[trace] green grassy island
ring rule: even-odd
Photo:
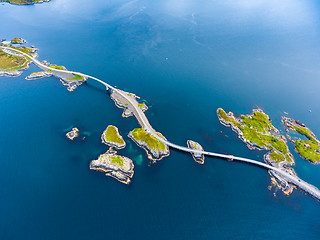
[[[164,157],[168,156],[170,154],[168,146],[161,142],[153,136],[145,131],[144,129],[140,128],[136,128],[127,135],[139,146],[143,148],[144,148],[148,155],[148,158],[152,160],[154,162],[160,160]],[[157,133],[159,136],[165,139],[163,135],[161,133]]]
[[[38,3],[48,2],[51,0],[0,0],[0,2],[7,2],[13,4],[22,5],[26,5]]]
[[[126,144],[122,137],[119,133],[118,128],[112,125],[109,125],[105,131],[103,133],[101,137],[102,141],[102,142],[111,147],[116,147],[114,148],[120,149],[124,148],[126,145]]]
[[[231,126],[232,130],[238,133],[240,139],[245,142],[250,149],[270,150],[265,156],[265,160],[273,164],[279,164],[283,165],[285,163],[289,165],[293,165],[294,161],[293,157],[288,148],[285,137],[279,133],[278,129],[275,128],[271,123],[268,115],[264,113],[261,109],[254,109],[252,115],[242,115],[238,118],[235,118],[232,112],[227,113],[221,108],[217,108],[217,114],[219,119],[222,124],[226,126]]]
[[[320,142],[312,131],[304,125],[293,119],[286,117],[282,117],[282,121],[283,123],[287,128],[291,130],[299,133],[307,138],[307,140],[303,140],[299,139],[297,140],[293,140],[288,134],[288,138],[294,143],[296,152],[303,158],[313,163],[315,163],[319,164],[320,162]]]

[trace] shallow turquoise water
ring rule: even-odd
[[[215,111],[219,107],[241,114],[250,112],[253,107],[259,106],[269,114],[275,126],[281,128],[280,117],[283,111],[307,125],[320,137],[319,80],[320,47],[319,40],[319,4],[315,1],[241,1],[237,3],[212,1],[130,1],[96,1],[95,5],[83,0],[54,0],[50,3],[24,7],[0,4],[1,38],[23,37],[31,44],[39,48],[40,59],[63,65],[70,69],[95,76],[122,89],[136,93],[150,105],[147,115],[153,127],[174,143],[185,145],[187,139],[199,141],[206,150],[237,155],[263,161],[263,152],[249,150],[230,129],[219,124]],[[138,125],[134,118],[124,119],[102,87],[90,81],[70,94],[55,77],[26,82],[23,78],[37,69],[33,65],[19,78],[0,78],[1,135],[0,140],[0,184],[0,239],[120,239],[124,238],[139,239],[320,239],[319,203],[297,190],[289,198],[267,189],[270,182],[267,172],[254,166],[207,157],[205,165],[197,165],[190,155],[172,150],[171,155],[155,165],[148,166],[146,154],[126,137],[127,148],[118,152],[135,160],[135,173],[132,184],[125,186],[101,173],[89,170],[89,162],[107,149],[99,137],[108,124],[117,125],[123,136]],[[320,168],[302,160],[289,144],[296,160],[295,169],[300,177],[320,188]],[[87,139],[69,142],[64,133],[73,126],[77,126]],[[144,159],[139,166],[140,156]]]

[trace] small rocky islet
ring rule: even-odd
[[[73,128],[72,129],[72,130],[66,133],[66,137],[71,140],[72,140],[77,137],[79,136],[79,129],[75,127]]]
[[[112,125],[109,125],[106,129],[101,136],[101,139],[103,143],[111,147],[115,147],[116,149],[120,149],[125,148],[126,144],[122,137],[119,133],[119,131],[117,127]]]
[[[253,109],[252,114],[248,115],[241,115],[237,119],[232,112],[226,113],[222,108],[218,108],[217,113],[220,123],[227,127],[231,127],[233,131],[237,133],[239,137],[248,147],[250,149],[266,150],[269,152],[264,155],[266,161],[273,165],[278,167],[284,165],[294,165],[294,161],[293,157],[288,148],[286,139],[271,123],[270,117],[260,109]]]
[[[128,133],[128,137],[134,141],[137,145],[145,150],[147,154],[149,159],[154,163],[161,160],[161,159],[170,155],[169,147],[150,134],[146,132],[143,128],[137,128]],[[156,133],[165,140],[166,140],[162,134],[160,133]]]
[[[200,151],[204,151],[203,147],[197,142],[191,140],[187,140],[187,146],[191,149],[199,150]],[[192,158],[193,156],[194,161],[200,164],[204,164],[204,158],[205,160],[204,154],[195,152],[196,153],[192,153]]]
[[[11,4],[20,5],[29,5],[37,3],[42,3],[52,1],[50,0],[0,0],[0,2],[6,2]]]
[[[0,76],[4,76],[15,77],[20,76],[23,70],[28,69],[30,64],[33,62],[32,59],[36,59],[38,57],[37,53],[38,49],[33,46],[29,47],[23,46],[28,42],[21,38],[17,37],[8,42],[4,39],[0,41]],[[68,91],[73,91],[84,82],[88,79],[80,75],[62,71],[68,70],[64,66],[60,66],[55,64],[51,64],[46,61],[43,61],[42,64],[46,66],[37,66],[44,71],[32,73],[25,78],[28,80],[33,80],[53,76],[59,78],[62,84],[67,86]]]

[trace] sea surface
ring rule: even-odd
[[[189,154],[172,150],[170,156],[151,166],[143,149],[138,148],[126,135],[139,124],[133,117],[124,119],[102,86],[90,80],[71,93],[54,77],[30,81],[24,79],[29,73],[39,70],[33,65],[18,78],[0,77],[0,239],[79,239],[255,239],[320,239],[320,203],[298,190],[288,197],[275,189],[269,190],[270,178],[266,170],[255,166],[208,157],[204,165],[196,164]],[[0,38],[22,37],[39,49],[39,59],[65,66],[69,69],[92,75],[120,88],[139,95],[150,107],[146,114],[152,126],[170,141],[184,146],[188,138],[200,142],[205,150],[236,155],[263,161],[264,151],[250,151],[235,133],[218,122],[215,109],[221,107],[238,115],[251,113],[253,108],[260,107],[269,115],[274,125],[283,131],[280,118],[284,113],[304,123],[320,138],[320,3],[315,0],[254,0],[226,1],[172,0],[168,1],[126,0],[53,0],[49,3],[27,6],[0,4]],[[128,146],[118,153],[135,160],[135,172],[131,185],[124,185],[100,172],[89,170],[89,162],[108,150],[99,137],[109,124],[117,125]],[[320,188],[320,165],[313,165],[302,159],[294,152],[293,145],[288,143],[296,162],[295,170],[302,179]],[[73,141],[68,140],[65,135],[73,126],[80,128],[81,137]]]

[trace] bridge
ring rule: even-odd
[[[311,196],[320,201],[320,190],[314,186],[302,180],[297,176],[289,172],[284,169],[274,167],[270,165],[254,160],[246,158],[223,154],[193,149],[172,143],[156,134],[156,131],[152,127],[143,111],[139,107],[136,101],[132,101],[130,97],[119,89],[118,89],[99,79],[89,75],[78,72],[56,69],[51,68],[44,64],[43,64],[35,58],[19,50],[12,48],[8,47],[0,46],[1,49],[9,51],[13,51],[26,57],[31,60],[34,64],[44,71],[49,70],[53,72],[59,73],[76,74],[81,76],[85,78],[94,80],[104,85],[107,90],[115,91],[128,101],[132,106],[134,110],[133,114],[134,114],[139,123],[143,129],[154,137],[161,142],[167,145],[172,148],[182,151],[192,153],[196,153],[203,154],[209,156],[226,159],[230,159],[251,164],[270,170],[274,176],[281,180],[282,179],[290,183],[295,185],[304,191]]]

